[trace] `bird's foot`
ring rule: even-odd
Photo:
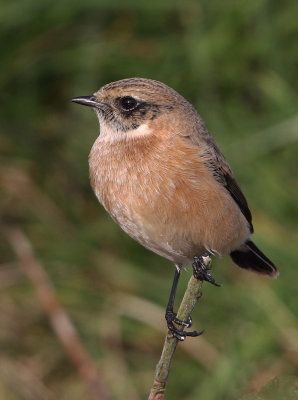
[[[174,323],[178,325],[185,326],[183,327],[190,328],[192,325],[192,320],[190,316],[185,322],[181,320],[180,320],[176,317],[177,313],[176,313],[171,310],[167,310],[166,313],[165,317],[167,322]]]
[[[218,287],[222,286],[221,285],[217,283],[213,277],[210,272],[211,268],[211,259],[209,255],[210,254],[203,254],[203,255],[199,257],[195,256],[194,261],[192,265],[193,269],[193,274],[196,279],[209,282],[214,285]]]
[[[202,331],[196,331],[186,332],[182,330],[177,328],[174,324],[176,324],[187,328],[191,327],[192,323],[192,320],[190,316],[185,322],[180,320],[176,317],[176,313],[173,312],[173,310],[167,310],[165,316],[165,317],[169,331],[171,332],[174,337],[181,341],[184,341],[187,335],[188,336],[195,337],[200,335],[204,332]]]

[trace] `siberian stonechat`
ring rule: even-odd
[[[105,85],[93,95],[77,97],[71,100],[77,103],[92,107],[96,112],[100,125],[100,134],[93,146],[89,158],[91,184],[98,199],[114,220],[130,236],[152,251],[172,261],[176,265],[174,284],[176,289],[182,265],[193,263],[195,277],[216,284],[204,262],[204,255],[222,255],[229,254],[235,264],[240,267],[274,277],[278,275],[276,267],[256,246],[250,239],[253,230],[251,213],[244,195],[239,187],[229,166],[213,138],[207,130],[202,119],[193,106],[174,90],[161,82],[139,78],[132,78],[118,81]],[[198,332],[185,332],[177,329],[172,323],[176,321],[173,309],[175,290],[172,290],[166,313],[166,318],[170,331],[181,340],[188,336],[197,336]]]

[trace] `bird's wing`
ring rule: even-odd
[[[181,135],[191,140],[193,144],[204,148],[204,161],[206,166],[210,169],[216,180],[223,185],[232,197],[249,223],[251,233],[253,233],[252,216],[245,197],[236,181],[232,172],[228,164],[213,138],[209,133],[200,119],[200,123],[198,131],[200,133],[195,135]]]
[[[247,220],[249,224],[251,233],[253,233],[252,216],[246,199],[235,179],[230,169],[226,172],[224,169],[219,167],[216,172],[215,176],[225,187],[238,205],[241,211]]]

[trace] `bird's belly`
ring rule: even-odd
[[[197,168],[193,167],[194,163],[181,163],[170,167],[160,156],[158,165],[152,161],[147,163],[144,158],[136,161],[131,158],[125,160],[125,152],[116,157],[114,150],[112,162],[103,163],[105,154],[101,151],[90,156],[90,169],[91,183],[97,197],[112,217],[126,233],[149,249],[179,264],[189,263],[195,255],[199,255],[208,250],[220,255],[227,254],[241,245],[249,235],[248,223],[239,208],[226,189],[211,176],[209,171],[200,164]]]
[[[192,261],[194,255],[199,256],[207,250],[219,255],[223,255],[229,253],[243,243],[249,235],[248,225],[238,206],[228,198],[229,194],[211,191],[206,191],[191,193],[188,187],[184,187],[185,192],[183,197],[176,192],[171,195],[165,196],[164,191],[155,191],[149,194],[147,190],[138,195],[125,185],[120,188],[110,190],[107,196],[98,196],[99,200],[105,207],[112,217],[127,234],[147,248],[168,259],[178,264],[186,264]]]
[[[134,195],[123,188],[123,191],[118,191],[116,196],[111,194],[106,197],[97,194],[98,199],[103,205],[114,220],[126,233],[145,247],[154,252],[178,264],[186,264],[190,259],[186,256],[189,252],[190,243],[186,240],[180,237],[180,230],[175,225],[175,221],[171,218],[171,214],[164,210],[161,218],[160,213],[163,207],[158,212],[157,209],[161,204],[158,200],[150,201],[139,196]],[[200,248],[196,249],[200,252]]]
[[[169,219],[170,215],[165,218],[160,219],[156,218],[158,216],[154,212],[155,210],[146,204],[146,212],[143,213],[136,209],[130,210],[126,213],[118,213],[110,212],[113,218],[128,235],[150,250],[170,260],[177,264],[186,264],[192,260],[194,255],[202,254],[206,249],[199,243],[194,243],[189,239],[187,237],[183,224],[178,226]]]

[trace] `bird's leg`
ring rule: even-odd
[[[196,279],[209,282],[214,285],[218,287],[222,285],[216,283],[215,279],[213,277],[210,272],[211,268],[211,260],[208,252],[205,253],[199,257],[195,256],[194,261],[192,265],[193,269],[193,274]]]
[[[179,265],[175,265],[175,273],[173,282],[169,299],[166,310],[165,317],[167,324],[168,328],[173,335],[173,336],[182,341],[185,340],[185,336],[200,336],[203,332],[192,331],[190,332],[185,332],[175,327],[174,324],[180,325],[187,328],[191,327],[192,323],[191,316],[185,322],[180,320],[175,316],[178,314],[173,311],[175,296],[178,283],[180,276],[181,268]]]
[[[184,322],[176,318],[176,313],[173,312],[175,296],[179,279],[180,277],[180,273],[181,271],[179,266],[175,266],[175,273],[173,281],[170,295],[168,303],[166,310],[166,321],[170,320],[170,321],[186,327],[191,327],[192,323],[191,318],[186,322]]]

